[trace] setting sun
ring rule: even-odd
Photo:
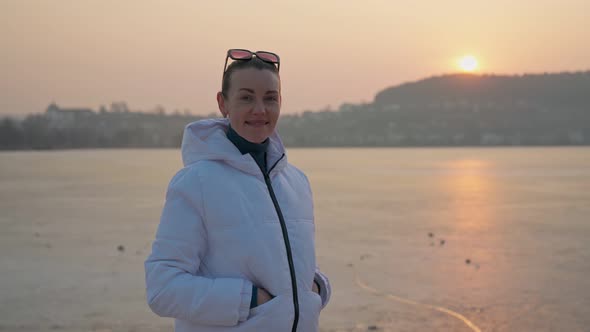
[[[466,55],[466,56],[461,57],[458,62],[460,69],[465,72],[473,72],[477,69],[478,65],[478,61],[477,60],[474,56],[470,55]]]

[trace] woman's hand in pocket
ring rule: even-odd
[[[313,281],[312,290],[314,292],[319,295],[320,295],[320,292],[317,282]]]
[[[257,298],[257,306],[261,305],[271,300],[273,297],[269,292],[262,288],[257,288],[257,293],[258,291]]]

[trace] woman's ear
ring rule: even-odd
[[[217,99],[218,107],[220,111],[224,118],[227,118],[228,116],[228,112],[226,108],[224,96],[223,96],[222,92],[218,92],[216,97]]]

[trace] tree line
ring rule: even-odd
[[[378,93],[373,102],[364,104],[344,104],[335,110],[306,111],[300,114],[282,115],[278,125],[278,131],[287,146],[299,147],[432,146],[576,145],[590,145],[590,72],[568,73],[514,76],[468,75],[449,75],[431,78],[386,89]],[[45,113],[31,115],[22,120],[5,118],[0,121],[0,149],[130,148],[176,148],[180,146],[184,127],[190,122],[218,115],[200,116],[178,113],[167,116],[162,109],[155,113],[131,112],[119,104],[109,110],[64,110],[52,104]]]

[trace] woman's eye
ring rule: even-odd
[[[245,95],[241,97],[240,96],[240,100],[245,101],[250,101],[254,98],[251,97],[253,96]]]
[[[278,97],[274,96],[272,97],[267,97],[266,100],[269,101],[276,102],[278,101]]]

